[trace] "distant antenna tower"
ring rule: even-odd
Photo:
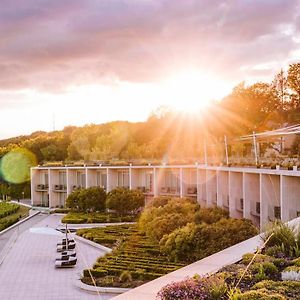
[[[53,113],[53,121],[52,119],[53,123],[53,131],[55,131],[55,113]]]

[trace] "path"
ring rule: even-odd
[[[75,268],[65,269],[55,269],[54,264],[55,258],[59,255],[56,251],[56,243],[60,240],[59,236],[30,233],[27,229],[33,226],[33,223],[27,223],[23,231],[18,237],[13,247],[0,267],[0,299],[13,300],[19,299],[26,300],[83,300],[98,299],[105,300],[111,298],[111,295],[101,296],[90,294],[75,287],[75,282],[84,268],[91,267],[98,257],[104,254],[104,252],[96,248],[81,242],[76,243],[78,262]],[[34,224],[34,228],[47,226],[52,228],[56,228],[60,222],[61,216],[53,215],[42,216],[38,223]]]

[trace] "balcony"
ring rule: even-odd
[[[153,194],[152,190],[151,189],[151,188],[143,186],[139,186],[138,188],[137,186],[137,190],[138,190],[145,194]]]
[[[48,191],[48,187],[49,188],[48,184],[37,184],[36,189],[36,191]]]
[[[255,205],[255,210],[254,208],[253,210],[251,206],[251,211],[250,214],[257,217],[260,217],[260,202],[256,202]]]
[[[67,189],[66,185],[57,184],[59,185],[54,185],[54,191],[59,192],[66,192],[67,190]]]
[[[243,212],[244,206],[243,198],[239,198],[241,199],[236,199],[236,210],[240,212]]]
[[[193,186],[187,188],[187,195],[197,195],[197,187],[194,186],[192,187]]]
[[[161,194],[166,195],[179,195],[180,192],[178,188],[174,187],[161,187]]]

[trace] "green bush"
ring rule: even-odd
[[[179,199],[175,198],[163,206],[155,207],[147,207],[143,212],[140,217],[138,222],[139,228],[144,233],[151,238],[159,242],[162,237],[166,234],[168,234],[177,229],[184,226],[189,222],[193,222],[195,217],[195,213],[200,209],[199,205],[194,201],[189,200],[185,199]]]
[[[273,223],[271,227],[271,228],[268,229],[266,234],[263,237],[265,241],[268,240],[267,247],[267,248],[277,246],[275,247],[280,247],[281,250],[285,255],[290,256],[297,256],[299,255],[299,251],[297,251],[300,247],[297,235],[298,235],[297,231],[293,228],[292,228],[285,224],[280,221],[278,221]]]
[[[90,187],[92,188],[74,190],[68,197],[66,200],[66,207],[67,207],[73,210],[82,211],[105,211],[106,193],[103,188],[97,187]]]
[[[195,217],[196,219],[196,223],[199,223],[204,222],[208,224],[212,224],[217,222],[223,218],[229,218],[229,212],[223,209],[218,207],[213,207],[215,208],[202,208],[197,212]]]
[[[147,207],[155,207],[157,208],[163,206],[167,204],[175,198],[173,198],[169,196],[160,196],[153,198],[147,205]]]
[[[191,262],[200,259],[229,247],[251,237],[257,233],[257,229],[249,220],[239,219],[222,219],[216,223],[208,225],[209,224],[203,224],[197,225],[192,223],[185,226],[174,231],[168,235],[166,235],[161,239],[160,244],[163,251],[170,256],[171,259],[180,260],[185,260]],[[190,254],[187,257],[186,253]]]
[[[300,294],[300,282],[294,281],[279,281],[265,280],[255,284],[252,288],[252,289],[256,290],[260,290],[262,289],[267,290],[271,293],[278,293],[280,294],[288,297],[288,299],[299,299],[297,298]]]
[[[287,299],[283,296],[279,294],[268,293],[268,291],[264,289],[260,289],[262,290],[253,290],[247,291],[241,294],[237,295],[236,300],[284,300]]]
[[[123,271],[120,276],[119,279],[119,281],[123,283],[130,282],[132,281],[132,277],[130,272],[128,271]]]
[[[132,213],[136,213],[138,209],[144,206],[145,201],[145,197],[141,191],[137,190],[131,190],[124,188],[117,188],[108,193],[106,203],[106,207],[109,209],[113,210],[122,216],[128,214]]]

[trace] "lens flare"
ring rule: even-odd
[[[30,180],[30,168],[36,165],[37,161],[35,155],[27,149],[23,148],[16,148],[11,151],[4,156],[1,160],[0,167],[1,174],[5,181],[16,184],[19,184]]]

